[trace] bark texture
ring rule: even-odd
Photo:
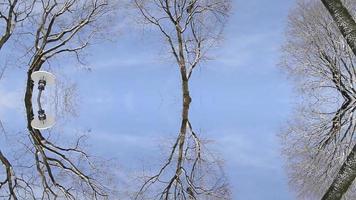
[[[346,8],[342,3],[341,0],[321,0],[322,2],[329,12],[339,28],[342,34],[345,38],[346,39],[348,44],[352,50],[355,55],[356,55],[356,23],[349,11]]]
[[[342,166],[338,174],[329,188],[323,197],[322,200],[332,200],[341,199],[353,182],[356,176],[356,145],[355,145],[352,150],[344,164]]]
[[[352,16],[348,10],[343,4],[341,0],[321,0],[322,2],[329,12],[337,25],[341,33],[346,40],[349,46],[356,56],[356,23]],[[347,191],[353,182],[356,177],[356,146],[354,146],[346,161],[345,161],[336,177],[322,199],[325,200],[330,200],[341,199],[342,197]]]

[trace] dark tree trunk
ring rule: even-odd
[[[33,94],[34,84],[33,80],[31,78],[32,73],[36,71],[40,70],[44,62],[44,58],[43,60],[41,56],[36,55],[35,58],[29,68],[28,73],[27,71],[27,76],[26,89],[24,101],[25,104],[28,122],[28,126],[30,129],[30,123],[33,118],[34,115],[32,105],[32,98]]]
[[[356,55],[356,23],[352,16],[342,3],[341,0],[321,0],[322,2],[329,12],[339,28],[343,36],[347,41],[348,44],[352,50],[355,55]]]
[[[26,89],[24,101],[26,110],[27,118],[28,122],[28,126],[30,126],[30,123],[33,118],[34,115],[32,105],[32,100],[34,85],[34,83],[31,78],[32,71],[30,69],[27,74],[27,78]]]
[[[33,93],[34,87],[34,83],[31,78],[31,74],[35,71],[33,70],[29,70],[27,74],[27,79],[25,96],[24,101],[26,110],[27,122],[27,128],[29,132],[34,139],[34,142],[37,143],[44,139],[41,132],[39,130],[32,128],[31,123],[31,122],[34,118],[35,117],[33,109],[32,100]]]
[[[356,176],[356,145],[355,145],[352,150],[350,154],[348,155],[347,159],[340,169],[336,177],[329,188],[328,189],[322,199],[323,200],[337,200],[341,199],[353,182]]]

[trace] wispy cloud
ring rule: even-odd
[[[10,110],[15,109],[19,109],[23,107],[21,99],[22,99],[22,93],[19,91],[12,91],[2,88],[0,88],[0,113],[10,109]]]

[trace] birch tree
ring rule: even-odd
[[[180,131],[166,162],[156,175],[146,177],[145,181],[135,199],[229,199],[229,193],[223,180],[214,176],[214,170],[219,169],[216,165],[215,160],[210,157],[203,158],[202,144],[199,138],[195,133],[189,121],[188,116],[191,99],[189,89],[189,81],[195,69],[206,56],[209,49],[216,44],[221,37],[222,31],[227,19],[230,8],[230,0],[134,0],[135,5],[145,22],[157,28],[168,45],[170,52],[178,66],[181,78],[183,99],[182,121]],[[150,195],[150,189],[155,188],[158,193]]]
[[[356,177],[356,145],[355,145],[342,166],[339,171],[337,175],[328,189],[322,198],[322,200],[328,200],[341,199],[346,192],[348,191]]]
[[[206,56],[208,49],[215,45],[217,41],[221,36],[222,31],[227,19],[230,8],[230,0],[134,0],[134,2],[145,22],[156,27],[168,44],[170,50],[179,68],[182,82],[183,103],[189,103],[191,99],[189,92],[189,80],[193,72],[193,71]]]
[[[344,3],[340,0],[321,0],[324,5],[327,9],[331,15],[345,39],[355,55],[356,55],[356,24],[355,19],[348,10],[343,4]]]
[[[189,103],[184,105],[182,111],[182,119],[179,133],[171,148],[170,152],[167,158],[163,163],[161,167],[155,175],[144,175],[143,179],[144,181],[139,191],[136,195],[135,199],[140,200],[158,199],[163,200],[173,199],[178,200],[226,200],[231,199],[229,187],[223,169],[222,162],[212,153],[208,150],[204,142],[194,130],[189,120]]]
[[[297,7],[290,13],[287,31],[287,40],[283,48],[284,55],[282,59],[281,65],[296,82],[297,87],[303,96],[302,104],[292,121],[288,125],[281,136],[285,147],[283,153],[287,159],[287,167],[292,186],[301,197],[321,199],[330,186],[337,180],[343,165],[347,164],[355,143],[354,134],[356,130],[355,111],[355,101],[356,97],[355,86],[356,73],[355,68],[355,56],[347,41],[340,32],[338,27],[320,1],[310,1],[298,1]],[[344,199],[352,198],[355,185],[349,183],[345,189]],[[351,8],[355,7],[355,1],[345,1],[345,5]]]
[[[334,21],[338,26],[340,31],[356,57],[356,24],[355,19],[345,6],[343,5],[342,1],[338,0],[322,0],[322,2],[327,9],[331,15]],[[352,183],[356,177],[356,146],[354,146],[346,161],[340,169],[335,179],[326,192],[322,199],[339,199],[345,194]]]

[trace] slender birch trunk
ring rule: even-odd
[[[336,177],[331,185],[328,189],[324,196],[323,195],[322,200],[334,200],[341,199],[342,197],[347,191],[352,184],[356,176],[356,145],[355,145],[352,150],[350,154],[348,155],[347,159],[340,169]]]
[[[346,39],[348,44],[352,50],[355,55],[356,55],[356,23],[352,16],[345,6],[342,4],[341,0],[321,0],[324,5],[327,9],[336,23],[345,39]]]

